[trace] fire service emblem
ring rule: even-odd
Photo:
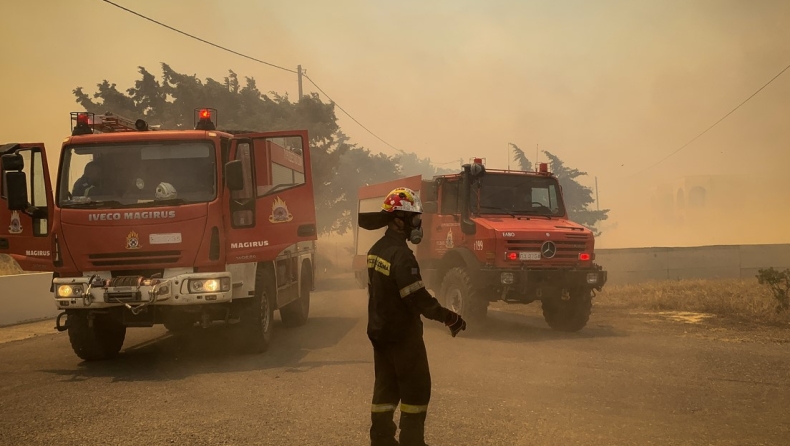
[[[11,217],[9,229],[9,234],[21,234],[23,231],[19,215],[17,211],[13,211]]]
[[[132,231],[127,235],[126,240],[126,249],[139,249],[141,246],[139,240],[139,236],[136,232]]]
[[[272,213],[269,218],[269,221],[273,223],[280,223],[289,222],[293,220],[293,215],[289,211],[285,202],[277,196],[272,205]]]

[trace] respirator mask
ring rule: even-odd
[[[404,231],[408,236],[408,240],[413,244],[418,244],[422,241],[423,235],[423,231],[421,226],[422,220],[420,214],[412,215],[407,215],[403,217],[404,225]]]

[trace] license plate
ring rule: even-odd
[[[154,244],[177,244],[182,242],[182,237],[181,233],[168,233],[164,234],[149,234],[149,243],[153,245]]]
[[[541,258],[541,253],[539,252],[520,252],[519,255],[519,259],[522,260],[540,260]]]

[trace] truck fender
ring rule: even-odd
[[[468,272],[473,281],[476,281],[478,273],[480,269],[480,263],[472,251],[464,247],[459,247],[447,251],[443,257],[438,263],[435,272],[429,281],[431,288],[437,291],[441,286],[444,277],[449,270],[456,267],[464,267]]]

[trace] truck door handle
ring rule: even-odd
[[[316,228],[315,224],[303,224],[305,225],[300,225],[297,229],[297,235],[300,237],[307,237],[316,235]]]
[[[0,239],[0,249],[9,249],[9,240],[5,238],[1,238],[3,239]]]

